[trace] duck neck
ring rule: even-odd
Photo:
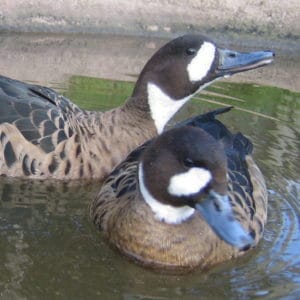
[[[191,97],[191,95],[180,99],[174,99],[162,90],[159,86],[154,83],[149,81],[145,84],[141,84],[139,88],[135,88],[133,94],[133,100],[135,97],[144,99],[143,104],[142,104],[147,110],[155,125],[158,134],[162,133],[166,125],[169,121],[176,113]]]
[[[130,109],[132,103],[130,103],[106,112],[87,112],[76,119],[76,128],[74,128],[78,142],[81,146],[81,152],[83,160],[83,164],[87,164],[87,173],[91,168],[92,177],[98,178],[102,178],[111,172],[112,168],[124,160],[129,153],[149,139],[154,138],[157,134],[153,120],[149,116],[145,111],[137,109]]]
[[[188,206],[174,207],[174,206],[161,203],[161,202],[153,197],[150,192],[147,188],[145,184],[143,168],[143,165],[141,161],[138,170],[138,176],[140,191],[142,196],[144,200],[149,206],[154,214],[155,218],[160,221],[170,224],[179,224],[183,222],[193,215],[195,210],[194,208]]]

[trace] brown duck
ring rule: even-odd
[[[25,83],[0,76],[0,175],[34,178],[78,179],[83,178],[103,178],[135,148],[163,131],[166,124],[179,109],[197,92],[216,79],[265,65],[272,61],[273,53],[268,51],[241,53],[219,48],[213,42],[199,35],[185,35],[170,42],[157,51],[145,66],[140,75],[131,96],[124,105],[106,112],[100,112],[88,111],[81,109],[63,96],[48,88]]]
[[[263,176],[252,158],[252,143],[240,133],[232,134],[222,123],[215,119],[216,115],[230,109],[226,108],[211,112],[186,122],[181,126],[168,131],[132,152],[123,163],[117,166],[104,182],[100,192],[91,206],[91,216],[95,224],[107,240],[120,251],[134,260],[148,267],[182,272],[196,268],[205,268],[241,255],[256,246],[262,235],[267,216],[267,192]]]

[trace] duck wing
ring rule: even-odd
[[[0,76],[0,128],[5,124],[11,124],[11,131],[14,126],[17,136],[20,132],[26,140],[34,145],[38,145],[44,152],[48,153],[54,150],[57,144],[73,135],[73,130],[69,120],[75,115],[83,111],[66,98],[49,88],[28,84],[15,80]]]

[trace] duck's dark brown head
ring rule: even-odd
[[[141,73],[135,86],[133,93],[133,98],[147,99],[151,115],[157,128],[158,133],[162,132],[165,125],[184,103],[186,103],[193,95],[216,79],[253,69],[270,63],[273,59],[274,54],[270,51],[264,51],[244,53],[229,50],[220,48],[213,42],[207,38],[200,35],[185,35],[171,41],[157,51],[147,63]]]

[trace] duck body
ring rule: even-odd
[[[110,176],[106,179],[99,194],[91,206],[91,216],[96,226],[103,234],[106,239],[120,251],[131,258],[148,267],[181,272],[191,270],[197,267],[203,269],[241,255],[256,245],[262,236],[267,216],[267,192],[263,176],[252,158],[252,144],[246,137],[239,133],[233,134],[219,121],[215,119],[216,115],[227,110],[222,109],[195,118],[185,122],[181,128],[200,128],[211,136],[219,143],[226,157],[227,170],[224,176],[217,166],[212,169],[214,180],[202,188],[203,195],[199,196],[197,191],[192,191],[189,196],[184,189],[180,198],[181,204],[172,200],[165,202],[159,197],[162,193],[155,184],[156,177],[160,185],[169,184],[170,192],[170,183],[161,178],[159,174],[153,174],[149,179],[150,185],[147,181],[146,165],[144,177],[145,182],[141,184],[140,171],[140,166],[150,142],[133,151],[124,162],[114,169]],[[229,197],[232,214],[218,220],[218,216],[205,216],[197,210],[187,212],[190,207],[197,207],[192,202],[200,197],[207,198],[210,188]],[[146,200],[143,184],[155,200],[160,198],[157,208]],[[168,154],[160,154],[166,158],[165,164],[161,164],[161,173],[165,173],[169,167]],[[178,214],[186,215],[181,220],[169,218],[168,213],[172,214],[174,207]],[[243,229],[226,227],[233,219],[240,223]],[[214,154],[215,146],[207,152],[204,148],[206,158],[208,162]],[[236,237],[230,236],[233,231],[239,236],[245,235],[242,242],[232,242]],[[164,215],[159,212],[161,204],[166,205],[171,211]],[[191,138],[189,147],[194,148],[197,141]],[[187,182],[182,183],[186,186],[194,180],[189,177]],[[200,164],[210,166],[202,157]],[[220,233],[224,228],[229,231],[229,235]],[[177,165],[178,159],[172,161],[172,165]],[[200,147],[206,142],[199,140]],[[181,151],[180,144],[178,149],[173,152]],[[155,159],[150,164],[156,165]],[[167,199],[168,195],[164,194],[163,198]],[[165,149],[157,149],[158,153]],[[226,180],[226,188],[223,187]]]
[[[137,106],[126,104],[113,110],[105,112],[92,112],[81,109],[63,96],[48,88],[28,84],[0,76],[0,99],[1,103],[0,116],[0,169],[2,174],[15,177],[71,179],[101,178],[110,171],[114,165],[122,160],[126,154],[149,138],[154,137],[157,133],[153,122],[150,118],[148,113]]]
[[[156,52],[143,69],[138,79],[132,94],[122,106],[106,112],[92,112],[81,109],[63,96],[48,88],[24,83],[15,80],[0,76],[0,175],[8,176],[43,179],[47,178],[64,179],[80,179],[103,178],[134,149],[146,141],[163,132],[166,124],[181,107],[196,93],[215,80],[227,76],[269,64],[273,58],[273,53],[269,51],[264,51],[241,53],[220,48],[211,41],[201,35],[187,35],[178,38],[168,43]]]

